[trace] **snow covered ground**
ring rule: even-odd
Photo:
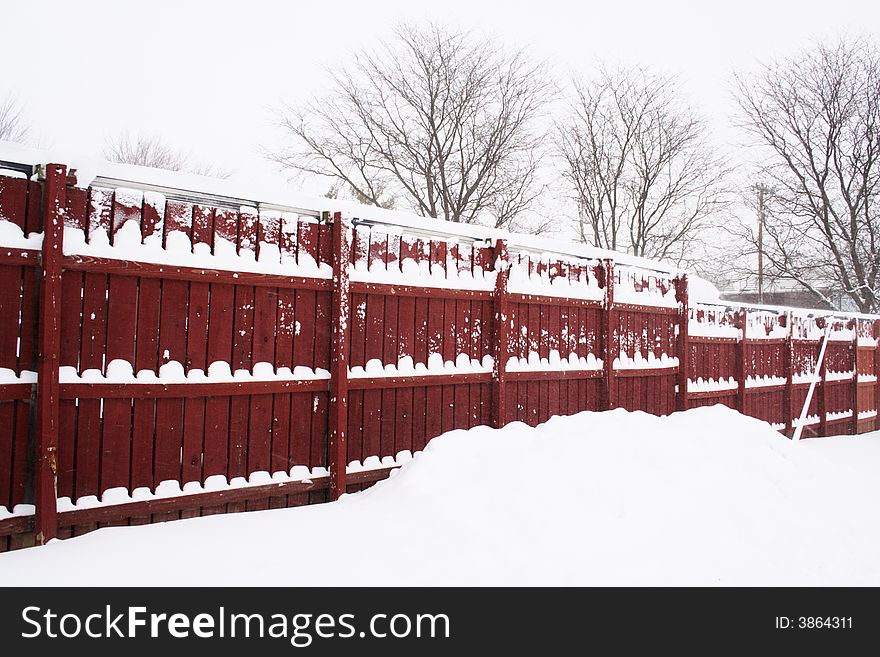
[[[765,424],[719,406],[692,410],[663,418],[620,410],[555,418],[534,430],[516,422],[500,431],[483,427],[439,436],[391,479],[333,504],[202,518],[148,526],[103,529],[79,538],[0,555],[0,583],[7,585],[71,584],[134,585],[541,585],[880,585],[880,433],[791,443]]]

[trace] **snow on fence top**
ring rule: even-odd
[[[619,303],[672,308],[678,306],[673,278],[685,272],[660,262],[562,240],[514,233],[480,225],[462,224],[338,200],[300,194],[264,183],[216,179],[185,173],[109,162],[62,151],[34,149],[0,141],[0,180],[33,177],[37,168],[50,161],[67,162],[79,188],[91,190],[87,226],[65,228],[65,254],[125,259],[158,264],[319,278],[330,278],[329,254],[322,258],[315,248],[297,248],[297,242],[318,238],[302,225],[317,221],[323,212],[341,212],[355,221],[352,280],[397,284],[416,283],[460,289],[492,290],[495,277],[492,247],[496,239],[507,239],[511,265],[510,288],[511,292],[596,300],[604,298],[595,267],[604,259],[615,260],[615,301]],[[784,315],[790,312],[808,318],[794,327],[794,338],[817,339],[824,335],[824,312],[721,301],[716,288],[700,277],[689,274],[690,334],[736,338],[741,331],[725,312],[748,308],[748,339],[783,337],[787,332]],[[6,218],[0,206],[0,249],[40,249],[42,233],[27,233]],[[852,340],[855,334],[847,319],[872,317],[858,313],[833,312],[839,320],[833,323],[830,340]],[[215,213],[213,234],[198,227],[200,210]],[[874,336],[859,334],[859,344],[874,345]],[[387,238],[384,254],[378,240],[363,236],[371,234]],[[139,231],[135,220],[143,208],[144,219]],[[433,251],[438,243],[446,244],[440,257]]]
[[[614,297],[616,303],[675,308],[679,306],[672,275],[656,272],[648,272],[629,266],[615,266]]]
[[[254,208],[261,215],[265,210],[317,217],[323,212],[339,211],[364,223],[380,225],[382,230],[404,230],[416,237],[465,241],[507,240],[511,251],[518,250],[532,254],[546,253],[573,258],[597,260],[610,257],[616,262],[672,274],[680,273],[677,269],[663,263],[563,240],[515,233],[480,225],[455,223],[408,213],[361,205],[353,202],[317,197],[291,192],[289,188],[278,188],[262,181],[245,183],[234,180],[219,180],[197,175],[138,166],[117,164],[62,151],[33,149],[0,141],[0,168],[10,170],[17,177],[32,175],[36,167],[49,162],[66,163],[76,174],[76,185],[81,188],[95,187],[136,189],[145,192],[157,192],[172,200],[234,210],[243,206]]]

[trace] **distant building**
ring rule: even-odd
[[[839,291],[830,289],[822,290],[824,296],[834,301],[833,305],[818,298],[809,291],[802,289],[793,289],[791,290],[780,290],[764,291],[763,296],[758,292],[753,290],[733,291],[724,291],[720,292],[722,300],[758,304],[827,310],[855,310],[850,300]]]

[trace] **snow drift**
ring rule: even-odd
[[[880,434],[791,444],[766,424],[719,406],[659,417],[620,410],[555,418],[534,429],[517,422],[497,431],[486,427],[443,434],[387,481],[333,504],[202,518],[148,526],[103,529],[85,536],[0,556],[0,582],[9,585],[66,584],[139,585],[490,585],[613,585],[880,584],[880,485],[875,474],[880,454]]]

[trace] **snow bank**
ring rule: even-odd
[[[880,583],[880,519],[875,512],[880,490],[875,473],[880,454],[880,434],[790,443],[766,424],[718,406],[691,410],[663,418],[620,410],[555,418],[534,430],[516,422],[499,431],[484,427],[448,433],[432,441],[391,479],[332,504],[202,518],[148,526],[108,528],[74,539],[0,555],[0,580],[9,585],[65,584],[148,585],[340,585],[639,584],[844,585]]]

